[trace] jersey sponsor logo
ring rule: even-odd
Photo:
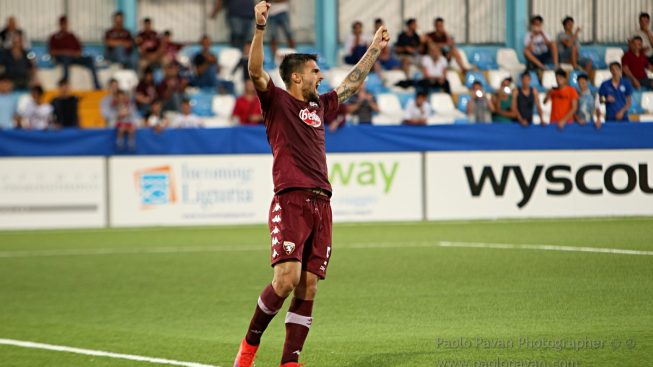
[[[304,108],[299,112],[299,116],[302,121],[308,125],[316,128],[320,126],[321,126],[322,122],[320,118],[316,112],[314,111],[309,110],[308,108]]]
[[[283,243],[283,247],[286,254],[289,255],[293,253],[295,249],[295,244],[292,242],[288,241],[284,241]]]

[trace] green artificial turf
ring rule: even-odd
[[[312,328],[301,358],[309,367],[490,366],[653,366],[653,256],[510,249],[437,247],[439,241],[603,247],[653,251],[653,218],[601,219],[338,225],[334,226],[333,254],[327,281],[320,283]],[[243,338],[261,288],[270,282],[269,236],[264,226],[159,228],[61,231],[0,232],[0,338],[20,340],[231,367],[239,342]],[[0,366],[150,366],[154,364],[0,345]],[[282,311],[266,331],[257,360],[257,367],[278,366],[284,335]]]

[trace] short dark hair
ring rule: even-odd
[[[146,23],[151,23],[151,18],[147,17],[143,19],[143,22]]]
[[[303,72],[303,69],[306,63],[312,60],[317,62],[318,57],[316,54],[296,53],[292,53],[294,54],[289,54],[284,57],[279,67],[280,75],[283,81],[287,88],[291,86],[291,77],[292,73],[299,72]]]
[[[172,34],[173,33],[169,30],[165,30],[163,34],[165,36],[171,36]]]
[[[441,17],[436,17],[435,19],[435,23],[442,22],[444,22],[444,19]]]
[[[407,26],[409,26],[417,21],[416,20],[415,18],[408,18],[410,19],[406,20],[405,25]]]
[[[417,90],[416,96],[416,100],[418,97],[422,97],[427,98],[428,96],[428,92],[427,92],[423,90],[419,90],[418,92]]]
[[[65,15],[61,15],[58,20],[59,24],[66,22],[67,22],[67,16]]]
[[[191,100],[188,98],[183,98],[181,102],[181,104],[191,104]]]
[[[638,41],[643,41],[642,37],[638,35],[634,35],[636,36],[633,36],[631,40],[633,41],[640,40]]]
[[[118,16],[124,16],[124,13],[122,11],[118,10],[119,11],[115,11],[113,14],[113,16],[114,18]]]
[[[613,69],[611,68],[616,67],[620,69],[621,69],[621,65],[620,63],[615,61],[615,62],[610,63],[609,65],[609,69]]]
[[[352,28],[353,30],[356,26],[360,26],[362,27],[363,25],[361,21],[354,21],[352,24]]]
[[[639,15],[639,19],[645,18],[650,19],[650,14],[646,12],[641,12]]]
[[[68,79],[63,79],[63,78],[59,80],[57,84],[58,87],[62,87],[63,86],[69,84]]]
[[[522,79],[527,76],[530,77],[531,77],[531,75],[529,71],[525,71],[523,72],[522,72],[520,76]]]
[[[476,85],[478,85],[482,87],[483,87],[482,83],[478,80],[476,80],[472,83],[472,87]]]
[[[382,18],[376,18],[374,21],[375,24],[383,24],[384,22]]]
[[[32,92],[35,92],[40,95],[43,95],[44,91],[42,87],[39,85],[35,85],[30,88],[31,93]]]
[[[562,21],[562,25],[565,26],[567,22],[574,22],[574,18],[570,16],[566,16]]]
[[[530,18],[530,24],[532,24],[536,21],[542,22],[544,21],[542,16],[540,15],[535,15]]]
[[[565,70],[561,69],[557,69],[555,72],[556,77],[557,76],[561,76],[565,78],[569,77],[568,76],[567,72]]]
[[[577,80],[580,81],[582,79],[587,80],[585,81],[589,81],[589,78],[587,74],[583,73],[577,76]]]

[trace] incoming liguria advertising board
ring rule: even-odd
[[[612,216],[653,215],[653,150],[611,150],[607,151],[515,151],[493,152],[433,152],[426,155],[427,205],[427,219],[457,219],[535,217]]]

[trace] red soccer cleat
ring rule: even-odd
[[[289,362],[284,364],[283,364],[279,367],[300,367],[304,366],[304,363],[293,362]]]
[[[258,346],[249,345],[244,338],[242,341],[237,355],[233,367],[252,367],[257,350]]]

